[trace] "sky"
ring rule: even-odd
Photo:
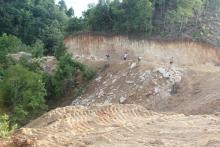
[[[88,8],[88,4],[92,3],[96,3],[99,1],[97,0],[65,0],[66,4],[68,8],[72,7],[74,10],[75,16],[79,16],[78,17],[82,16],[82,12]],[[56,0],[57,3],[59,0]]]

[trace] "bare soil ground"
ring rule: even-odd
[[[172,94],[171,92],[172,88],[172,83],[170,84],[168,79],[162,77],[156,70],[161,67],[170,68],[168,64],[155,63],[142,61],[141,63],[138,63],[133,60],[131,61],[116,61],[108,62],[106,61],[99,65],[103,67],[107,64],[109,64],[107,68],[96,76],[96,79],[89,84],[88,88],[81,97],[74,101],[73,105],[78,105],[78,104],[87,106],[99,103],[120,103],[120,99],[124,98],[123,104],[136,104],[141,105],[150,110],[161,112],[172,112],[183,113],[188,115],[195,114],[211,114],[220,111],[220,91],[219,93],[220,85],[220,67],[212,65],[199,65],[191,66],[187,65],[183,66],[175,65],[175,69],[181,73],[181,82],[177,83],[177,87],[176,93]],[[132,69],[130,68],[133,63],[137,65]],[[95,63],[89,62],[90,66]]]
[[[21,146],[34,146],[39,147],[46,146],[50,147],[77,146],[119,146],[139,146],[162,147],[178,146],[185,147],[203,147],[216,147],[220,146],[220,110],[219,106],[220,92],[219,93],[220,84],[219,80],[220,76],[219,72],[220,68],[212,65],[200,66],[182,66],[177,68],[182,74],[182,79],[175,94],[170,93],[170,86],[169,79],[164,78],[154,69],[166,65],[141,62],[131,69],[131,66],[135,61],[117,61],[118,65],[113,61],[109,63],[110,65],[104,68],[106,62],[90,62],[90,66],[102,67],[94,80],[89,84],[88,88],[80,99],[75,100],[74,106],[69,106],[58,108],[47,113],[16,132],[5,146],[10,146],[14,147]],[[155,87],[158,87],[159,91],[155,92]],[[140,81],[140,76],[146,77]],[[123,102],[121,102],[121,97],[124,97]],[[144,72],[148,74],[143,76]]]
[[[136,146],[165,147],[220,147],[220,58],[220,54],[218,50],[209,46],[188,42],[160,43],[141,40],[139,41],[132,41],[124,37],[115,37],[111,38],[86,36],[82,36],[75,38],[70,38],[65,40],[69,51],[82,62],[99,70],[96,76],[91,82],[81,96],[71,102],[65,104],[70,106],[58,108],[47,113],[17,131],[3,146],[34,146],[39,147],[46,146],[50,147],[77,146],[83,147],[88,146],[100,147],[105,146],[131,147]],[[127,61],[123,61],[121,57],[125,51],[129,52],[129,57]],[[105,58],[105,53],[113,53],[109,61]],[[174,56],[174,64],[170,67],[169,58]],[[138,63],[137,56],[143,56],[142,61]]]
[[[34,146],[38,147],[47,146],[53,147],[68,146],[110,146],[119,146],[117,147],[126,146],[162,146],[160,147],[169,146],[182,146],[186,147],[193,146],[209,146],[211,147],[220,145],[220,140],[219,136],[220,132],[220,118],[219,114],[211,115],[196,115],[186,116],[182,114],[158,113],[146,110],[145,108],[135,105],[101,105],[103,106],[80,107],[75,107],[71,106],[63,108],[56,109],[42,116],[29,124],[24,128],[16,132],[13,137],[13,143],[17,146]]]

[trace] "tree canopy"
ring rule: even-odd
[[[177,37],[183,34],[183,33],[190,32],[189,36],[194,37],[196,33],[199,34],[205,30],[201,29],[203,24],[201,20],[202,18],[204,21],[204,13],[207,9],[206,10],[207,5],[211,5],[212,2],[217,4],[216,0],[134,0],[100,0],[96,5],[89,5],[89,7],[83,14],[82,18],[71,18],[67,28],[68,33],[72,33],[80,31],[84,31],[107,32],[123,34],[140,34],[148,36],[158,36],[162,37],[167,36],[173,36]]]
[[[76,75],[76,73],[80,72],[84,75],[86,80],[90,78],[94,75],[94,72],[82,64],[72,59],[72,56],[66,53],[63,41],[65,36],[68,24],[72,26],[69,30],[81,29],[84,25],[84,21],[74,18],[74,10],[71,8],[68,9],[64,0],[61,0],[56,4],[54,0],[0,0],[0,119],[3,118],[0,122],[7,126],[10,124],[15,124],[24,125],[29,121],[47,110],[49,100],[55,101],[59,101],[58,99],[54,99],[54,97],[59,96],[59,98],[64,95],[68,84]],[[57,67],[52,75],[48,73],[44,73],[40,64],[47,64],[45,63],[38,63],[45,59],[43,56],[55,56]],[[14,55],[21,55],[17,52],[27,52],[31,59],[29,60],[20,56],[18,60],[14,61],[10,57]],[[0,125],[0,137],[5,135],[10,128],[3,129]],[[1,116],[2,112],[7,114],[8,118]]]
[[[56,50],[63,50],[62,46],[64,35],[64,30],[67,24],[68,16],[66,15],[67,9],[64,1],[60,1],[58,5],[55,4],[54,0],[15,0],[11,1],[1,0],[0,3],[0,35],[4,33],[14,35],[21,39],[22,42],[28,45],[31,45],[40,40],[41,40],[44,45],[44,55],[56,55],[59,51]],[[71,16],[73,15],[73,11],[69,9],[68,15]]]
[[[13,114],[12,113],[12,118],[14,122],[16,122],[20,124],[24,124],[30,119],[37,115],[40,112],[46,109],[46,107],[44,97],[46,94],[45,86],[40,75],[29,70],[20,65],[13,65],[15,66],[10,66],[7,70],[4,79],[1,83],[1,91],[3,94],[4,100]]]

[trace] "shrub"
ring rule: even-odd
[[[17,37],[10,35],[3,34],[0,38],[0,64],[3,65],[5,64],[7,60],[6,57],[7,54],[20,51],[22,49],[26,49],[26,46],[23,44],[22,43]]]
[[[86,66],[84,67],[82,73],[83,71],[83,76],[85,80],[90,80],[94,77],[96,73],[95,70],[89,68],[89,67]]]
[[[40,40],[39,39],[32,45],[31,50],[31,52],[34,58],[35,57],[42,57],[43,56],[44,48],[44,43]]]
[[[44,76],[44,80],[46,84],[47,94],[47,96],[51,97],[52,96],[60,96],[64,94],[65,92],[65,85],[70,78],[77,72],[78,68],[77,63],[72,60],[71,55],[67,54],[64,54],[64,55],[60,57],[57,69],[55,75],[50,76],[50,75],[45,74]]]
[[[75,78],[80,71],[81,71],[85,80],[89,80],[95,75],[95,71],[90,69],[90,68],[80,63],[73,59],[72,59],[71,55],[66,53],[67,54],[65,54],[59,58],[59,61],[56,73],[52,76],[44,74],[44,82],[46,83],[47,95],[48,97],[55,96],[60,96],[64,94],[69,80],[73,81],[75,81]],[[74,83],[76,82],[72,82]]]
[[[4,79],[1,83],[1,93],[3,93],[3,97],[5,102],[8,106],[12,113],[11,115],[12,121],[22,125],[26,123],[31,119],[35,117],[45,110],[47,108],[45,104],[44,96],[46,95],[45,85],[42,81],[42,77],[40,74],[30,71],[21,65],[11,65],[6,71],[6,73]]]
[[[5,114],[4,115],[0,115],[0,138],[3,138],[9,136],[13,131],[16,127],[16,125],[15,125],[11,127],[10,127],[9,123],[10,125],[9,120],[9,116]]]

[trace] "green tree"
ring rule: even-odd
[[[73,85],[71,86],[75,86],[76,78],[75,80],[76,75],[80,73],[81,72],[85,80],[89,80],[95,75],[95,71],[84,65],[80,63],[73,59],[71,55],[67,53],[64,54],[64,55],[60,57],[56,73],[54,74],[56,75],[50,76],[45,74],[44,76],[44,80],[46,84],[47,94],[48,97],[59,96],[64,95],[68,86],[68,82],[71,81],[73,82]]]
[[[183,25],[187,23],[189,18],[194,16],[194,15],[202,12],[203,1],[201,0],[188,0],[180,1],[182,0],[177,0],[177,11],[176,9],[177,21],[181,22],[180,23],[180,32],[182,31]]]
[[[45,104],[44,96],[46,95],[46,92],[44,84],[42,81],[42,76],[37,73],[28,70],[22,66],[20,65],[12,65],[7,69],[6,74],[4,78],[1,82],[1,89],[0,89],[5,102],[7,106],[8,106],[12,113],[11,115],[12,121],[22,125],[26,123],[31,119],[35,117],[45,110],[47,108]]]
[[[87,22],[90,30],[94,31],[109,32],[114,31],[112,32],[123,33],[147,33],[151,32],[152,28],[152,10],[153,12],[152,4],[150,0],[135,0],[137,1],[129,0],[123,0],[121,3],[119,0],[115,0],[111,2],[106,0],[100,0],[98,4],[94,6],[91,6],[84,14],[85,19]]]
[[[71,34],[72,33],[81,31],[85,30],[85,23],[83,19],[81,18],[74,17],[70,19],[68,23],[68,27],[66,29],[67,34]]]
[[[42,57],[44,52],[44,43],[40,40],[38,40],[32,45],[31,52],[34,58],[35,57]]]
[[[66,15],[69,17],[75,16],[74,15],[74,9],[72,7],[66,11]]]
[[[148,0],[139,0],[135,1],[131,0],[125,0],[123,1],[126,8],[126,20],[127,28],[128,32],[136,33],[143,32],[147,32],[151,29],[151,25],[152,9],[152,3]]]
[[[14,35],[21,39],[25,44],[29,45],[33,45],[37,40],[41,40],[44,44],[44,55],[55,55],[57,49],[64,50],[64,48],[59,48],[63,46],[64,31],[67,24],[68,18],[66,11],[60,10],[66,7],[62,3],[62,2],[58,5],[55,4],[54,0],[39,0],[19,1],[0,1],[0,34],[6,33]]]
[[[9,53],[13,53],[17,52],[21,50],[25,50],[27,47],[26,45],[22,44],[22,43],[17,37],[10,35],[3,34],[0,38],[0,61],[1,67],[4,66],[5,66],[7,59],[7,57],[6,57]]]
[[[76,73],[79,68],[79,66],[80,64],[72,59],[71,55],[67,54],[64,55],[60,57],[58,66],[55,75],[51,76],[45,75],[44,79],[46,84],[46,87],[48,94],[49,97],[54,96],[60,96],[64,94],[65,94],[65,90],[68,79],[69,80],[75,76],[72,76]]]
[[[59,9],[62,11],[66,12],[67,11],[67,7],[65,1],[64,0],[60,0],[58,3]]]
[[[113,27],[113,32],[118,32],[121,33],[119,32],[123,33],[126,32],[126,22],[125,24],[126,20],[126,12],[122,3],[118,0],[114,0],[111,4],[112,17],[113,23],[114,24]]]
[[[95,6],[91,5],[89,9],[84,14],[85,19],[88,21],[89,30],[90,28],[93,31],[97,31],[101,32],[106,31],[111,31],[113,26],[112,14],[111,12],[110,5],[109,1],[104,0],[100,0],[98,4]]]
[[[195,20],[197,21],[199,17],[203,10],[203,6],[205,1],[201,0],[183,0],[185,1],[179,0],[175,0],[175,5],[170,4],[168,5],[172,8],[167,10],[165,15],[166,21],[166,25],[168,25],[172,26],[167,28],[171,28],[167,31],[172,32],[177,32],[181,33],[184,27],[187,26],[188,22],[194,17]]]

